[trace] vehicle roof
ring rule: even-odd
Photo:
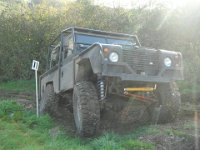
[[[114,36],[127,37],[125,38],[130,37],[138,37],[135,35],[120,33],[110,32],[98,30],[85,28],[77,27],[71,27],[69,28],[68,28],[62,31],[63,32],[67,32],[71,31],[84,33],[88,34],[86,33],[91,34],[105,35],[108,36]]]

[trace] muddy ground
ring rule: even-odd
[[[100,131],[99,129],[98,135],[108,132],[112,131],[118,134],[123,135],[135,130],[139,127],[144,126],[151,124],[150,127],[152,130],[156,129],[156,133],[152,134],[143,135],[139,137],[139,140],[150,142],[155,144],[158,150],[200,150],[199,138],[200,140],[200,119],[199,121],[200,113],[200,107],[196,105],[192,105],[188,103],[184,103],[182,106],[181,112],[178,118],[173,122],[165,124],[160,124],[149,122],[148,113],[143,105],[135,105],[131,102],[126,104],[126,106],[118,112],[116,111],[108,105],[101,118]],[[58,126],[66,130],[66,132],[72,136],[76,135],[73,117],[73,114],[67,109],[65,105],[61,105],[59,109],[59,113],[53,118]],[[14,99],[28,109],[35,109],[35,95],[32,93],[19,93],[4,91],[0,91],[0,97],[6,99]]]

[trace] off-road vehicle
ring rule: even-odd
[[[56,113],[57,106],[61,97],[66,101],[67,101],[68,107],[73,113],[77,132],[80,136],[91,136],[95,134],[100,124],[100,117],[104,111],[107,103],[112,100],[114,106],[116,97],[117,97],[123,101],[130,101],[134,100],[139,101],[148,106],[149,110],[149,114],[153,114],[154,110],[160,110],[157,119],[158,122],[164,122],[174,120],[179,110],[181,101],[180,94],[176,85],[175,81],[183,79],[182,53],[178,52],[142,47],[137,37],[133,35],[118,33],[114,33],[96,30],[74,27],[64,30],[50,45],[48,51],[47,71],[42,75],[40,77],[39,95],[40,97],[40,114],[47,112],[51,114]],[[110,109],[114,109],[116,107],[110,107]],[[122,106],[119,106],[119,112]],[[113,95],[115,98],[111,99]]]

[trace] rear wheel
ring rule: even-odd
[[[73,97],[73,110],[75,123],[77,131],[77,134],[80,136],[88,137],[93,136],[96,132],[98,128],[100,120],[100,110],[99,105],[98,98],[95,87],[94,86],[91,82],[86,81],[82,81],[82,82],[77,83],[74,88]]]
[[[40,102],[40,106],[39,110],[40,114],[44,114],[47,113],[51,115],[55,115],[57,111],[57,108],[56,95],[54,91],[53,84],[47,84],[46,88],[45,88],[43,96]]]
[[[176,83],[172,82],[173,83],[162,83],[157,85],[157,89],[156,93],[159,101],[158,105],[154,110],[153,117],[153,121],[156,122],[160,123],[164,123],[168,122],[173,121],[176,119],[178,113],[179,113],[181,105],[181,99],[178,87],[177,87]]]

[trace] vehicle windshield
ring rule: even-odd
[[[121,39],[108,37],[98,36],[90,35],[80,34],[76,34],[76,43],[78,44],[91,45],[98,42],[100,43],[107,44],[125,45],[136,45],[136,40],[135,42],[133,38],[125,39]]]

